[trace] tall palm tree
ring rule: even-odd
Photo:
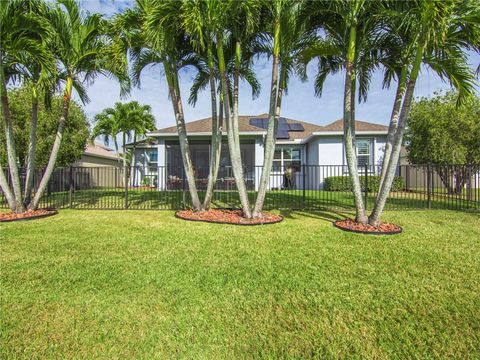
[[[195,105],[199,91],[209,86],[210,90],[212,109],[212,139],[208,182],[203,205],[205,209],[210,209],[214,186],[216,182],[220,161],[223,124],[223,96],[221,92],[217,102],[217,93],[221,89],[218,85],[220,81],[218,62],[218,58],[215,51],[216,47],[216,34],[221,22],[219,18],[221,15],[219,10],[221,3],[217,0],[192,0],[184,2],[182,14],[184,27],[190,35],[192,44],[199,59],[197,68],[198,72],[192,85],[189,100],[190,104]],[[253,99],[259,95],[260,87],[257,79],[251,68],[250,56],[244,56],[238,70],[240,78],[244,80],[251,86]],[[235,52],[234,43],[227,39],[225,43],[229,45],[224,52],[227,72],[229,99],[233,99],[233,91],[232,86],[235,67]]]
[[[189,39],[182,26],[181,17],[181,2],[170,0],[166,1],[154,0],[137,0],[135,9],[126,12],[119,22],[120,26],[130,33],[128,42],[133,62],[132,77],[135,84],[140,86],[140,74],[145,67],[162,63],[174,112],[184,168],[193,207],[196,211],[201,211],[203,207],[198,195],[185,123],[183,107],[179,84],[179,72],[182,67],[191,65],[193,57]]]
[[[423,62],[428,65],[442,77],[446,79],[459,90],[459,100],[466,96],[470,96],[474,90],[475,73],[469,68],[465,50],[470,49],[480,52],[480,45],[478,24],[480,23],[480,5],[474,1],[468,1],[458,2],[454,1],[432,2],[425,0],[419,0],[405,12],[404,4],[395,4],[395,9],[388,9],[389,19],[391,26],[389,30],[411,40],[406,44],[402,59],[409,70],[408,79],[397,125],[393,127],[394,135],[390,137],[391,153],[387,163],[382,164],[386,169],[382,173],[382,182],[369,221],[370,225],[378,225],[394,178],[412,99],[417,79]]]
[[[216,30],[216,46],[221,90],[224,104],[224,116],[226,121],[228,145],[233,172],[244,216],[251,219],[252,214],[246,186],[240,148],[239,127],[238,119],[239,115],[238,111],[240,70],[244,61],[242,52],[246,49],[245,44],[249,43],[256,33],[256,27],[258,24],[254,19],[258,19],[260,7],[258,2],[249,0],[241,1],[231,1],[219,2],[217,10],[218,14]],[[230,86],[228,75],[228,64],[225,54],[229,37],[234,45],[233,86],[231,97],[229,92]]]
[[[13,0],[2,5],[0,12],[0,63],[0,93],[3,119],[5,127],[9,170],[12,186],[11,188],[0,163],[0,185],[6,198],[10,208],[14,212],[23,212],[28,204],[33,177],[33,163],[36,145],[36,122],[38,111],[38,93],[45,85],[49,76],[55,69],[54,60],[47,48],[48,36],[49,36],[48,25],[44,18],[45,12],[49,10],[48,6],[39,1],[31,1]],[[8,101],[7,84],[16,81],[20,82],[26,80],[33,82],[32,105],[32,114],[30,127],[29,150],[27,170],[27,180],[25,186],[25,200],[22,196],[21,183],[18,169],[12,120]]]
[[[366,98],[373,70],[377,67],[379,63],[376,57],[378,35],[381,23],[378,14],[379,2],[360,0],[339,0],[335,1],[321,1],[313,3],[309,3],[307,12],[310,16],[310,23],[313,28],[325,32],[327,46],[314,47],[304,53],[304,61],[309,62],[314,56],[318,58],[319,69],[315,82],[315,91],[317,95],[321,95],[327,75],[345,70],[343,117],[345,155],[350,179],[352,184],[356,211],[356,221],[364,224],[368,221],[362,196],[355,147],[355,99],[358,86],[360,100]]]
[[[195,51],[203,57],[206,66],[202,66],[206,71],[202,72],[208,74],[208,82],[210,87],[212,120],[212,131],[210,161],[208,181],[203,206],[204,209],[209,209],[212,201],[214,186],[216,182],[220,163],[222,134],[222,125],[217,112],[217,90],[215,72],[215,62],[214,58],[216,22],[218,0],[193,0],[184,2],[182,8],[182,20],[184,28],[190,36],[190,40]],[[202,73],[200,66],[195,89],[199,89],[199,84]]]
[[[98,14],[87,14],[81,11],[78,4],[73,0],[58,0],[53,10],[49,12],[47,18],[53,29],[53,36],[50,49],[53,53],[57,61],[59,70],[58,85],[64,84],[62,114],[59,120],[55,139],[45,171],[32,202],[28,207],[36,209],[53,171],[67,121],[72,90],[75,90],[82,102],[89,101],[86,91],[86,85],[93,82],[98,75],[105,75],[120,80],[121,94],[125,94],[129,88],[129,81],[126,60],[125,56],[119,58],[112,47],[112,40],[106,33],[107,22]]]
[[[257,198],[253,212],[253,217],[261,217],[265,198],[269,185],[275,147],[276,135],[281,108],[283,94],[288,90],[289,79],[296,69],[297,60],[304,50],[312,46],[314,38],[312,33],[307,29],[304,17],[301,16],[304,7],[302,2],[287,0],[266,1],[266,8],[268,15],[266,19],[267,27],[262,34],[260,42],[257,46],[257,52],[265,53],[273,58],[272,67],[269,114],[267,134],[265,141],[265,149],[264,160]]]

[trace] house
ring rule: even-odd
[[[111,149],[97,142],[92,143],[88,143],[82,156],[79,160],[72,164],[73,167],[98,167],[111,166],[116,167],[120,166],[117,154]]]
[[[343,137],[343,121],[338,120],[326,126],[322,126],[302,121],[281,117],[279,121],[270,187],[272,189],[284,188],[286,172],[293,173],[290,186],[297,188],[322,189],[325,177],[336,175],[346,175],[347,167],[337,165],[346,165]],[[179,189],[185,186],[181,154],[176,127],[172,126],[154,131],[148,134],[148,139],[137,144],[133,162],[135,166],[135,186],[145,185],[156,186],[159,190],[170,189]],[[264,156],[264,140],[267,132],[268,114],[249,116],[239,116],[239,132],[241,143],[242,158],[245,168],[245,177],[248,189],[254,190],[258,188]],[[371,172],[376,170],[375,165],[381,164],[388,128],[387,126],[356,120],[356,148],[359,166]],[[208,182],[211,132],[211,117],[187,123],[186,126],[197,183],[200,188]],[[224,131],[218,186],[230,187],[234,182],[230,164],[226,135]]]

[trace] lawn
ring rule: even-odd
[[[480,358],[480,214],[446,211],[387,212],[384,219],[403,225],[405,233],[393,236],[368,236],[342,232],[331,225],[331,221],[345,215],[334,213],[304,213],[284,212],[285,221],[276,225],[245,227],[189,222],[174,218],[171,211],[100,211],[62,210],[58,216],[27,222],[0,224],[1,294],[1,358],[273,358],[349,358]]]
[[[354,207],[354,198],[352,193],[348,191],[298,190],[274,190],[267,192],[264,209],[315,210],[329,210],[350,209]],[[87,209],[125,209],[125,190],[121,188],[95,188],[87,190],[78,190],[72,193],[71,204],[68,191],[55,192],[44,195],[41,206],[45,207]],[[171,191],[158,191],[154,188],[140,189],[134,188],[128,190],[128,200],[127,204],[129,209],[148,209],[152,210],[163,209],[176,210],[191,206],[190,195],[188,191],[175,190]],[[426,191],[419,190],[415,192],[400,191],[391,193],[386,205],[386,210],[427,209],[429,205]],[[448,195],[440,193],[430,195],[430,208],[435,209],[466,209],[471,210],[480,209],[480,195],[474,194],[469,201],[464,195]],[[219,190],[214,193],[213,204],[217,207],[241,207],[237,191],[229,191]],[[372,209],[375,199],[375,193],[368,193],[366,207]],[[248,194],[252,203],[256,197],[256,192],[250,190]],[[0,197],[0,204],[6,208],[6,202]],[[205,191],[198,191],[201,199],[205,196]]]

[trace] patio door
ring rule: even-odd
[[[209,162],[210,152],[208,146],[202,147],[204,146],[194,149],[193,154],[193,165],[195,169],[195,173],[198,180],[204,180],[208,179],[209,167]]]

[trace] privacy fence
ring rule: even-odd
[[[164,209],[175,210],[192,207],[185,174],[182,167],[166,167],[148,166],[123,169],[119,167],[72,167],[56,169],[42,198],[41,207],[47,208],[96,209]],[[403,165],[398,167],[394,183],[386,206],[386,210],[429,209],[480,210],[480,165]],[[268,193],[265,202],[265,209],[306,210],[332,210],[353,208],[354,202],[347,167],[343,165],[293,165],[287,169],[275,168],[271,175]],[[231,167],[223,166],[219,170],[213,201],[213,207],[222,208],[239,208],[240,204]],[[367,207],[371,209],[378,191],[381,166],[362,166],[360,170],[363,196]],[[244,169],[246,183],[250,199],[255,200],[261,173],[261,167],[249,167]],[[196,182],[200,197],[203,198],[208,181],[208,168],[196,168],[195,172]],[[43,173],[43,170],[37,170],[34,181],[37,187]],[[6,201],[0,191],[0,207],[7,208]]]

